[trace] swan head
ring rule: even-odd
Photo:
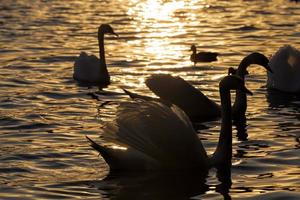
[[[248,55],[251,62],[251,64],[257,64],[262,66],[269,71],[272,72],[272,71],[269,65],[269,59],[264,55],[260,53],[256,52],[253,53],[249,54],[251,55]]]
[[[269,65],[269,60],[266,56],[262,54],[257,52],[253,52],[247,56],[242,60],[238,69],[238,75],[243,76],[243,75],[247,75],[247,71],[246,69],[249,65],[254,64],[260,65],[262,66],[267,70],[272,73],[272,70]]]
[[[247,94],[252,95],[253,95],[253,93],[245,87],[244,82],[241,78],[235,75],[227,75],[229,76],[225,76],[220,82],[219,85],[220,91],[221,91],[239,90]]]
[[[191,45],[191,47],[190,51],[196,52],[196,47],[193,43],[193,45]]]
[[[118,34],[115,33],[112,27],[108,24],[101,24],[98,29],[98,36],[101,34],[112,34],[117,36],[118,38]]]

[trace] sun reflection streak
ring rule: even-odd
[[[165,20],[172,20],[172,16],[174,12],[178,9],[182,8],[186,5],[184,1],[173,1],[165,3],[163,1],[159,0],[149,0],[139,5],[135,8],[129,9],[128,14],[131,15],[134,13],[136,13],[135,9],[141,11],[139,12],[138,12],[140,17],[144,19],[148,19]]]
[[[131,0],[133,5],[127,12],[130,15],[135,17],[136,23],[135,22],[136,31],[140,33],[138,37],[143,38],[140,42],[140,45],[144,48],[145,56],[149,59],[153,61],[154,65],[161,65],[160,61],[163,60],[170,60],[168,59],[176,60],[180,58],[183,54],[182,50],[184,47],[179,48],[171,44],[176,43],[180,41],[174,41],[174,37],[178,37],[180,35],[186,35],[186,30],[183,23],[181,18],[176,16],[176,12],[183,10],[188,4],[183,0],[174,0],[166,2],[161,0],[146,0],[145,2],[141,3],[135,0]],[[144,30],[151,30],[145,32]]]

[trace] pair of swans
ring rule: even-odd
[[[106,125],[103,130],[102,139],[107,142],[115,146],[106,146],[102,144],[98,144],[91,139],[87,137],[90,142],[92,147],[100,153],[110,167],[111,171],[122,170],[188,170],[193,169],[208,170],[211,166],[222,167],[231,165],[232,149],[232,137],[231,90],[238,90],[242,93],[252,94],[244,85],[244,81],[235,75],[230,75],[223,78],[219,83],[219,87],[221,102],[221,113],[222,117],[220,134],[218,144],[214,154],[209,158],[189,119],[183,111],[174,105],[170,107],[156,101],[151,101],[127,102],[121,103],[117,113],[117,117],[115,121]]]
[[[191,121],[196,122],[201,122],[213,120],[221,117],[221,107],[216,103],[207,97],[200,91],[187,82],[183,79],[179,77],[174,77],[170,75],[151,75],[145,82],[148,87],[158,96],[159,96],[161,101],[167,104],[175,104],[185,112],[189,117]],[[237,69],[230,68],[228,73],[238,75],[243,81],[246,74],[248,74],[247,69],[251,64],[257,64],[262,66],[267,70],[271,71],[268,65],[269,61],[264,55],[256,52],[250,54],[243,59],[239,65]],[[236,93],[236,98],[233,107],[233,119],[235,120],[244,117],[247,107],[247,98],[245,94],[237,90]],[[140,95],[131,92],[127,90],[123,90],[132,98],[138,98],[148,100],[153,99],[153,98]]]
[[[275,89],[283,92],[294,93],[300,93],[300,51],[299,51],[295,48],[289,45],[286,45],[282,47],[271,57],[269,65],[274,73],[268,73],[267,86],[267,87],[271,89]]]
[[[105,58],[104,39],[104,35],[107,34],[112,34],[118,36],[110,25],[106,24],[103,24],[99,26],[98,30],[98,34],[99,56],[99,60],[96,56],[92,55],[89,55],[83,51],[80,55],[75,61],[73,71],[73,78],[79,82],[91,85],[100,85],[105,86],[110,84],[110,76],[107,69]]]

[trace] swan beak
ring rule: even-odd
[[[252,96],[254,94],[252,92],[245,87],[243,87],[242,91],[246,93],[247,94]]]
[[[113,32],[111,33],[117,37],[119,37],[119,35],[117,33]]]

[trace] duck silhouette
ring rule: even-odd
[[[217,61],[217,56],[220,54],[213,52],[198,52],[197,54],[197,49],[195,45],[193,45],[191,46],[192,56],[191,54],[190,59],[194,64],[195,67],[198,62],[210,62]]]

